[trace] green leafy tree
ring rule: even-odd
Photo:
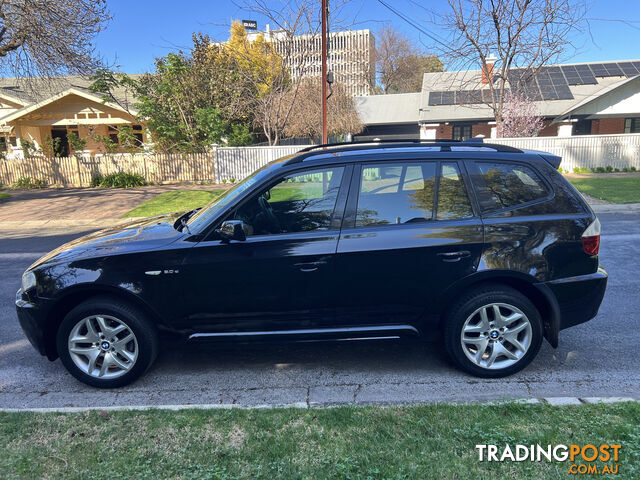
[[[67,135],[68,142],[72,149],[74,153],[78,153],[85,149],[86,145],[86,139],[81,139],[76,132],[70,131]]]

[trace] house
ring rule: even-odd
[[[545,125],[538,136],[560,136],[635,133],[640,133],[640,60],[593,63],[566,64],[541,67],[534,76],[521,69],[512,69],[509,80],[533,100]],[[366,128],[355,139],[390,138],[398,136],[426,139],[485,137],[495,138],[497,134],[492,111],[488,104],[490,99],[489,78],[480,70],[425,73],[421,93],[356,97],[356,107]],[[486,69],[492,72],[492,63]]]
[[[68,156],[72,149],[68,140],[68,135],[73,132],[86,142],[84,154],[104,153],[108,142],[119,143],[118,128],[122,125],[130,125],[137,142],[143,145],[143,126],[136,119],[137,112],[128,104],[131,100],[123,90],[114,92],[118,102],[104,102],[100,95],[89,90],[90,80],[72,76],[54,78],[50,80],[35,79],[30,82],[15,78],[0,78],[0,150],[6,157],[22,157],[24,145],[32,145],[35,151],[47,151],[47,141],[51,147],[55,144],[55,155],[60,156]]]

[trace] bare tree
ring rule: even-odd
[[[514,91],[509,92],[505,95],[502,115],[502,121],[497,133],[499,137],[536,137],[544,125],[543,121],[538,112],[536,103],[520,92]]]
[[[443,65],[437,56],[424,54],[407,36],[387,25],[377,32],[376,53],[376,66],[381,92],[385,94],[392,93],[417,92],[421,90],[423,73],[442,71]]]
[[[257,106],[255,120],[256,125],[262,128],[268,142],[272,145],[277,144],[290,121],[301,83],[306,76],[318,74],[311,70],[314,55],[320,55],[320,3],[316,0],[279,0],[275,1],[259,0],[238,0],[235,2],[238,7],[267,19],[271,27],[272,31],[266,40],[274,43],[275,48],[282,58],[281,72],[273,72],[272,78],[277,81],[264,80],[269,84],[268,93],[259,92],[255,102]],[[332,27],[336,28],[341,24],[337,21],[341,11],[350,0],[334,0],[331,6]],[[307,41],[302,41],[301,36],[305,36]],[[281,81],[285,77],[289,81]]]
[[[292,105],[292,114],[290,120],[283,130],[288,137],[306,137],[317,138],[322,135],[321,108],[321,79],[316,77],[309,77],[302,80],[296,96],[290,91],[284,100]],[[356,134],[362,130],[362,125],[356,110],[353,97],[347,93],[343,85],[337,85],[332,88],[332,94],[328,103],[328,131],[330,135]]]
[[[527,93],[527,89],[542,66],[555,62],[572,47],[570,35],[582,30],[585,20],[586,6],[583,0],[448,0],[449,10],[442,14],[435,14],[435,22],[444,27],[450,32],[450,37],[438,43],[438,49],[449,64],[461,69],[480,65],[487,81],[485,85],[479,85],[480,79],[466,79],[472,89],[480,87],[488,90],[488,104],[492,110],[499,129],[503,120],[506,95],[509,89]],[[492,55],[497,57],[494,64]]]
[[[95,35],[103,29],[110,18],[107,9],[105,0],[0,0],[0,74],[26,78],[41,77],[51,77],[63,74],[89,75],[97,69],[101,63],[91,42]]]

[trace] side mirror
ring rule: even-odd
[[[228,220],[223,222],[217,232],[224,240],[228,241],[232,240],[241,241],[246,241],[246,235],[243,221],[239,220]]]

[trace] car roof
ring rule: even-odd
[[[560,165],[561,157],[543,152],[519,149],[504,145],[485,143],[480,138],[467,141],[439,140],[385,140],[318,145],[305,148],[282,163],[287,166],[302,163],[335,163],[349,161],[382,160],[429,158],[482,159],[495,159],[529,161],[535,162],[544,159],[556,169]]]

